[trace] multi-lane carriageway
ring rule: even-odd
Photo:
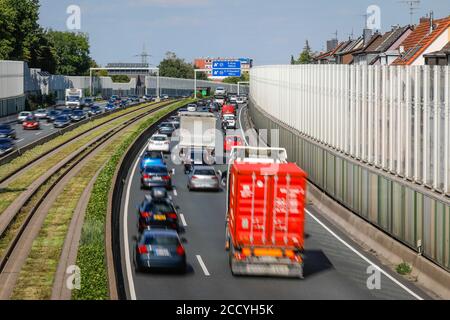
[[[157,273],[135,273],[133,261],[134,242],[133,237],[137,235],[137,207],[144,198],[145,192],[140,189],[139,158],[135,158],[125,185],[122,202],[121,216],[122,268],[128,299],[218,299],[222,300],[257,299],[425,299],[429,298],[423,291],[382,265],[375,257],[364,251],[356,244],[325,220],[319,211],[312,204],[306,207],[305,276],[304,280],[269,277],[233,277],[229,269],[227,253],[224,248],[225,240],[225,192],[214,193],[206,192],[188,192],[187,187],[187,178],[181,166],[172,165],[168,157],[169,168],[175,168],[173,197],[175,204],[180,206],[180,217],[186,231],[182,236],[187,239],[186,249],[188,262],[188,271],[185,275]],[[368,279],[378,267],[380,271],[380,287],[369,289],[367,285]],[[245,106],[240,109],[238,122],[241,129],[242,120],[246,113]],[[217,170],[224,170],[224,166],[218,166]]]

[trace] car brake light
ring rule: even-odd
[[[163,180],[167,181],[170,180],[170,176],[163,176],[163,178],[162,176]]]
[[[172,219],[178,219],[177,214],[173,213],[170,213],[166,215],[168,216],[168,217]]]
[[[146,174],[142,176],[144,177],[142,178],[146,179],[150,179],[153,177],[150,175]]]
[[[148,252],[147,247],[144,245],[142,245],[138,247],[139,254],[147,254]]]
[[[185,251],[182,245],[178,245],[177,249],[176,250],[176,251],[179,256],[183,256],[185,253]]]
[[[192,180],[195,180],[199,178],[195,176],[192,176]]]
[[[147,212],[142,212],[141,215],[141,217],[146,218],[150,218],[151,217],[151,213]]]

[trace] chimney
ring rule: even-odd
[[[429,33],[431,34],[434,30],[435,29],[434,24],[434,13],[432,10],[430,13],[430,17],[429,21],[430,25],[430,29]]]
[[[372,37],[372,30],[370,29],[365,28],[363,31],[364,45],[367,45]]]

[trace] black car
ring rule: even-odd
[[[66,115],[60,115],[55,118],[54,123],[53,123],[55,128],[63,128],[69,125],[70,125],[71,121],[69,117]]]
[[[149,227],[159,227],[172,229],[180,231],[178,215],[177,211],[165,188],[153,188],[150,195],[146,196],[145,200],[141,204],[138,211],[139,221],[139,230],[140,232]]]
[[[54,122],[57,117],[61,114],[61,112],[57,110],[52,110],[48,112],[47,117],[47,122]]]
[[[0,124],[0,138],[9,138],[16,139],[16,131],[12,127],[10,124]]]
[[[174,270],[182,273],[186,272],[187,265],[186,260],[186,253],[178,234],[175,230],[155,229],[147,229],[140,236],[135,238],[136,244],[134,258],[135,268],[137,272],[155,269],[160,270]]]
[[[0,156],[2,156],[14,150],[15,148],[15,144],[12,138],[0,138]]]
[[[168,136],[170,137],[176,129],[176,127],[173,123],[167,122],[163,122],[158,126],[158,130],[159,134],[163,134]]]
[[[67,109],[69,108],[62,110],[61,115],[64,115],[70,117],[72,115],[73,111],[72,109]]]

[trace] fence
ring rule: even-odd
[[[181,79],[164,77],[160,77],[160,82],[161,94],[166,94],[170,96],[175,96],[192,95],[194,91],[194,79]],[[197,80],[197,88],[208,87],[212,89],[212,93],[217,87],[223,87],[229,92],[233,93],[237,93],[237,84],[232,84],[220,83],[211,81]],[[152,95],[156,94],[157,81],[157,77],[151,76],[147,76],[146,79],[147,94]],[[242,90],[242,94],[248,92],[248,86],[241,86]]]
[[[317,66],[271,66],[254,68],[251,72],[251,115],[258,129],[278,129],[280,145],[287,148],[290,158],[307,171],[312,182],[337,201],[371,223],[450,271],[450,200],[441,193],[448,185],[449,151],[449,68],[413,67]],[[424,187],[426,181],[434,190]]]

